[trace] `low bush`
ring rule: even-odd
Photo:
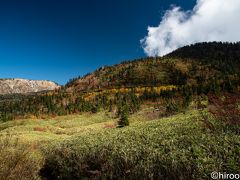
[[[1,135],[0,140],[0,180],[5,180],[12,179],[21,180],[28,179],[30,180],[39,178],[38,175],[39,166],[39,162],[35,161],[34,158],[31,158],[32,155],[31,150],[28,145],[20,144],[18,140],[13,138],[9,135]]]

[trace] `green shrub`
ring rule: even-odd
[[[129,126],[129,122],[128,118],[129,112],[129,107],[127,105],[123,105],[125,106],[121,107],[120,112],[120,118],[118,122],[118,127],[120,127]]]

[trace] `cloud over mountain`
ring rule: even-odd
[[[161,56],[166,54],[182,46],[198,42],[208,41],[228,41],[235,42],[240,40],[240,25],[239,21],[240,17],[240,0],[197,0],[195,7],[190,11],[184,11],[179,7],[174,7],[166,12],[161,21],[158,27],[148,27],[148,34],[145,38],[141,40],[144,50],[147,55],[152,56],[158,55]]]

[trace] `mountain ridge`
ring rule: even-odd
[[[23,94],[39,92],[43,91],[54,90],[59,88],[60,86],[56,83],[52,81],[44,80],[32,80],[20,78],[1,78],[0,81],[0,93],[1,95],[10,94]]]
[[[180,85],[193,84],[195,85],[212,81],[214,79],[221,81],[222,78],[229,78],[229,76],[239,76],[240,62],[240,43],[206,42],[184,46],[162,57],[147,57],[131,61],[127,61],[111,66],[104,66],[82,77],[75,78],[68,82],[65,87],[67,91],[71,92],[74,91],[82,91],[95,90],[103,88],[127,87],[144,86],[167,85],[173,84],[174,85]]]

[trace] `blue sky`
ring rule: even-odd
[[[100,0],[17,0],[0,0],[0,78],[16,78],[41,79],[52,80],[63,85],[71,78],[88,73],[103,65],[110,65],[118,63],[124,60],[130,60],[146,56],[144,53],[139,40],[143,38],[147,35],[147,26],[157,26],[165,12],[173,4],[180,6],[185,10],[192,9],[197,0]]]

